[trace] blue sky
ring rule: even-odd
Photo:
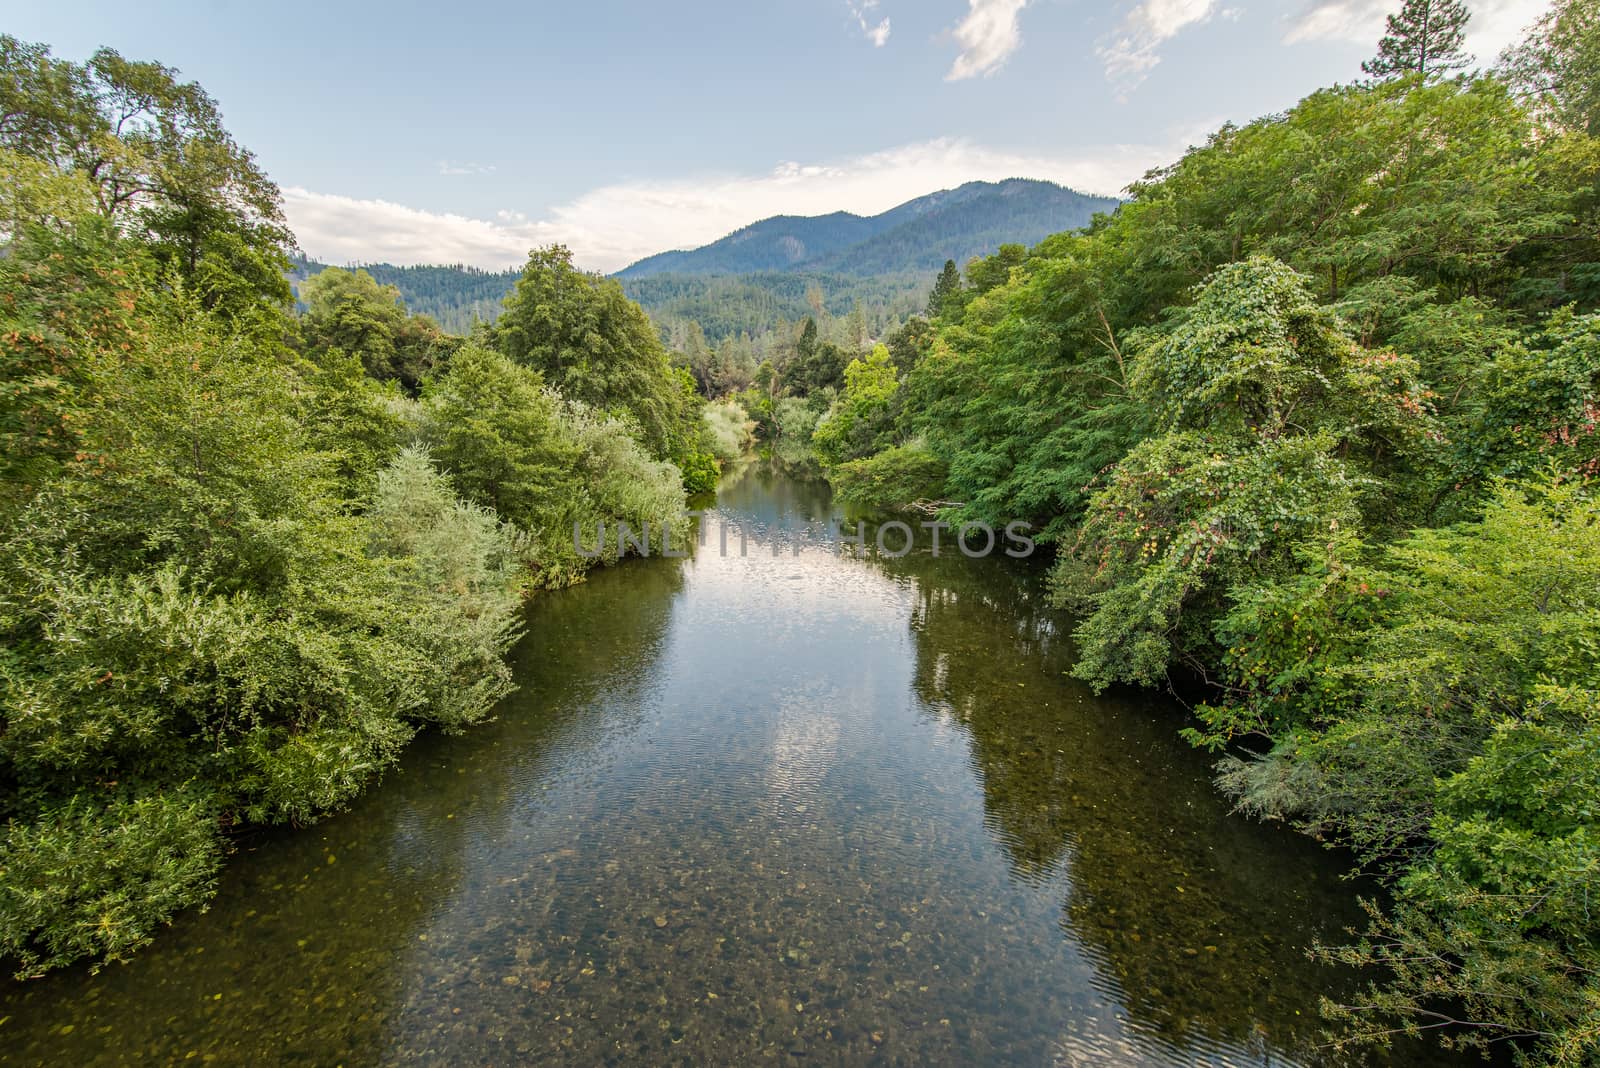
[[[754,219],[780,213],[877,212],[918,195],[975,178],[1048,177],[1093,192],[1114,193],[1151,166],[1171,161],[1217,125],[1283,109],[1317,87],[1356,78],[1396,0],[662,0],[591,0],[587,3],[321,4],[13,3],[4,0],[4,30],[79,60],[101,45],[176,67],[219,99],[230,128],[284,189],[286,209],[304,250],[324,260],[465,261],[492,268],[520,263],[531,245],[564,240],[588,267],[610,271],[657,250],[700,245]],[[1477,0],[1471,46],[1485,62],[1546,8],[1545,0]]]

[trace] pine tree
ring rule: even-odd
[[[1388,16],[1385,36],[1380,40],[1378,56],[1362,63],[1362,71],[1376,78],[1387,79],[1418,72],[1425,77],[1442,75],[1465,68],[1472,59],[1463,49],[1464,32],[1471,15],[1461,0],[1405,0],[1399,13]]]
[[[940,316],[946,298],[959,291],[961,283],[959,270],[953,260],[947,260],[930,294],[927,309],[927,316],[931,319]]]

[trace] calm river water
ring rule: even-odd
[[[427,1064],[756,1064],[1284,1065],[1333,1063],[1319,1045],[1318,996],[1350,992],[1352,977],[1308,961],[1305,947],[1360,920],[1340,862],[1301,837],[1232,817],[1209,785],[1208,760],[1177,741],[1180,711],[1154,695],[1095,696],[1070,678],[1069,622],[1042,604],[1038,567],[920,551],[898,560],[769,548],[830,517],[828,487],[755,462],[726,479],[695,559],[634,561],[532,603],[516,666],[520,688],[492,722],[458,738],[427,737],[352,810],[311,828],[244,839],[208,912],[186,914],[129,964],[0,987],[0,1058],[8,1063]],[[715,530],[728,519],[756,532],[747,556],[719,554]]]

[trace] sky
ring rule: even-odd
[[[487,268],[519,266],[534,245],[565,242],[583,267],[610,272],[655,252],[704,244],[748,223],[777,214],[876,213],[918,196],[975,179],[1045,178],[1091,193],[1116,194],[1151,168],[1170,163],[1225,121],[1241,122],[1285,109],[1318,87],[1356,80],[1397,0],[590,0],[586,2],[262,4],[243,0],[0,2],[0,30],[80,61],[101,46],[175,67],[218,99],[228,127],[281,187],[289,221],[304,252],[326,262],[467,263]],[[1547,0],[1472,0],[1468,46],[1485,66],[1547,8]]]

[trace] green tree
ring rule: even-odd
[[[698,422],[698,403],[686,406],[664,345],[643,310],[625,296],[618,282],[578,270],[567,247],[555,245],[534,250],[491,333],[494,347],[515,362],[538,372],[566,397],[633,420],[647,449],[659,459],[669,456],[671,443],[684,426]]]
[[[358,358],[369,375],[381,381],[395,380],[414,395],[423,380],[445,360],[452,345],[427,317],[408,315],[396,287],[379,285],[366,270],[348,271],[330,266],[299,285],[299,297],[308,307],[302,319],[302,332],[307,348],[316,356],[338,350]]]
[[[1431,425],[1411,368],[1392,354],[1365,353],[1350,340],[1336,320],[1313,302],[1302,278],[1277,261],[1255,259],[1218,270],[1174,328],[1137,354],[1132,377],[1133,395],[1153,412],[1155,434],[1138,444],[1110,473],[1052,576],[1058,602],[1090,613],[1077,630],[1081,651],[1076,673],[1100,688],[1117,681],[1158,683],[1177,654],[1203,662],[1220,608],[1216,594],[1232,586],[1296,568],[1299,545],[1360,524],[1393,525],[1407,516],[1405,500],[1396,500],[1392,476],[1425,445]]]
[[[1470,14],[1461,0],[1405,0],[1399,12],[1387,16],[1385,36],[1380,41],[1378,55],[1362,63],[1362,71],[1376,78],[1385,79],[1412,74],[1428,77],[1437,77],[1466,67],[1472,60],[1463,50],[1465,28],[1470,19]]]
[[[647,522],[657,539],[664,529],[681,530],[684,490],[679,468],[650,458],[625,425],[545,386],[538,374],[492,351],[469,343],[453,359],[448,373],[425,386],[426,436],[431,452],[466,498],[492,509],[529,535],[527,555],[537,584],[554,588],[574,582],[590,565],[618,560],[617,523],[626,521],[637,534]],[[610,532],[605,550],[592,559],[580,556],[574,543],[580,534],[584,549],[595,548],[600,523]],[[686,373],[678,382],[693,397]]]
[[[292,240],[283,220],[279,190],[223,127],[217,103],[196,83],[180,81],[176,71],[158,63],[129,61],[112,49],[100,49],[82,66],[54,60],[47,49],[0,36],[0,72],[5,118],[0,121],[0,147],[52,164],[89,182],[99,212],[126,230],[142,231],[156,259],[181,273],[205,303],[238,321],[259,321],[262,302],[277,310],[289,302],[286,249]]]
[[[1534,105],[1547,120],[1563,128],[1600,136],[1600,8],[1588,0],[1560,0],[1540,19],[1523,42],[1507,51],[1500,60],[1501,71]]]
[[[1587,1064],[1600,1046],[1596,1006],[1600,932],[1585,900],[1600,873],[1600,830],[1593,807],[1600,673],[1593,651],[1600,637],[1600,514],[1590,486],[1563,477],[1498,487],[1480,521],[1418,532],[1381,551],[1376,560],[1313,578],[1296,597],[1277,584],[1240,593],[1232,632],[1231,677],[1244,678],[1278,718],[1276,745],[1266,757],[1229,757],[1222,782],[1247,810],[1286,818],[1356,848],[1365,859],[1400,859],[1394,905],[1357,944],[1327,951],[1337,959],[1382,970],[1383,978],[1361,1003],[1338,1010],[1359,1037],[1382,1043],[1395,1028],[1439,1027],[1459,1021],[1451,1041],[1473,1047],[1515,1037],[1550,1064]],[[1330,657],[1321,626],[1297,629],[1311,616],[1343,622]],[[1310,655],[1315,671],[1295,669]]]
[[[880,343],[865,357],[851,361],[844,371],[845,388],[843,393],[816,427],[811,436],[812,446],[819,460],[830,465],[867,455],[888,444],[887,437],[892,429],[892,401],[899,387],[898,374],[887,348]]]
[[[954,260],[947,260],[929,295],[925,315],[930,319],[937,319],[943,314],[947,301],[959,293],[961,286],[960,272]]]

